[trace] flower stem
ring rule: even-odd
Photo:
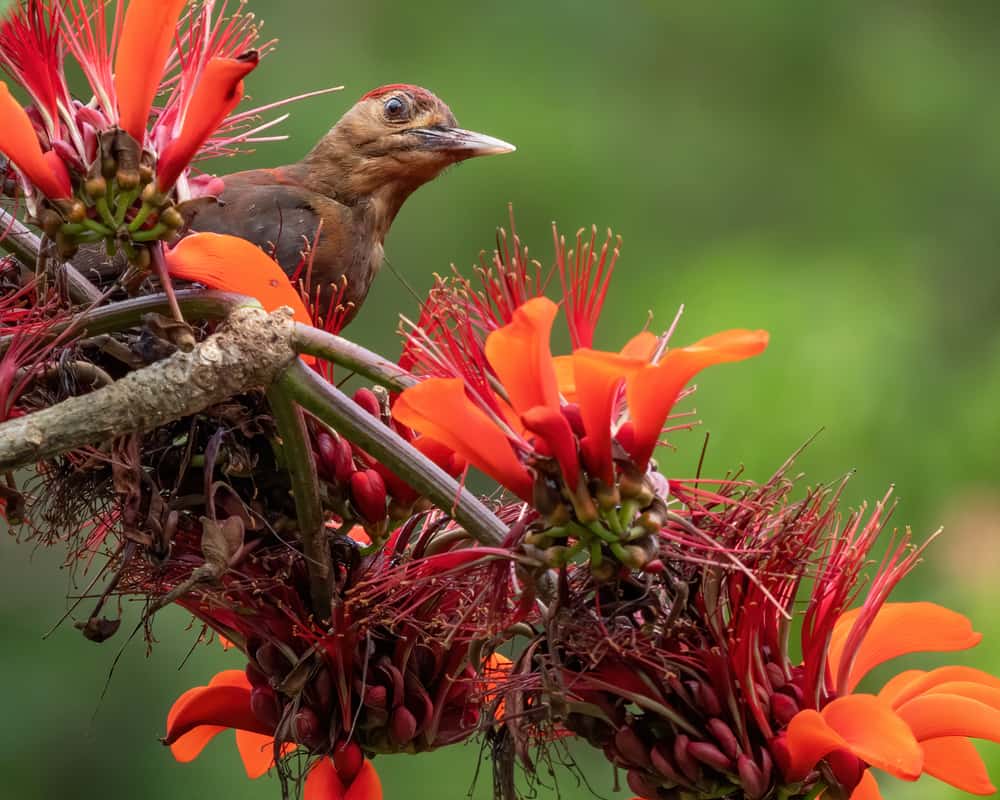
[[[150,248],[151,260],[154,273],[159,281],[168,302],[171,314],[177,322],[184,323],[184,317],[179,306],[167,268],[162,243],[156,243]]]
[[[319,493],[318,479],[314,457],[303,412],[290,398],[288,393],[278,386],[273,386],[266,392],[281,441],[281,451],[284,465],[289,475],[295,500],[298,526],[309,577],[311,604],[319,621],[328,622],[331,612],[332,588],[331,584],[332,566]]]
[[[311,355],[335,363],[393,391],[401,391],[417,382],[411,374],[379,355],[344,338],[301,323],[296,323],[293,334],[292,346],[299,353]]]
[[[343,393],[299,362],[289,365],[278,380],[278,385],[306,410],[376,458],[413,488],[462,525],[474,539],[489,546],[501,546],[508,533],[507,527],[476,498],[436,464],[410,445],[391,429],[374,418]]]

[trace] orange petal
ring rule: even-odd
[[[274,764],[274,735],[265,735],[243,730],[236,730],[236,742],[246,773],[250,779],[256,779],[264,775]]]
[[[200,734],[188,740],[175,751],[175,756],[182,760],[189,760],[197,755],[209,740],[222,729],[229,727],[257,732],[262,734],[271,733],[252,712],[250,704],[251,688],[244,673],[239,670],[229,670],[215,676],[208,686],[197,687],[186,692],[175,702],[167,717],[167,732],[163,742],[172,745],[203,726],[216,729],[208,735]]]
[[[984,704],[1000,712],[1000,689],[974,682],[962,681],[947,681],[929,688],[925,694],[945,694],[958,695]]]
[[[187,0],[131,0],[126,10],[115,62],[115,83],[119,113],[119,125],[142,145],[144,141],[147,123],[152,103],[161,83],[163,70],[175,39],[178,18]]]
[[[631,338],[621,350],[620,355],[629,358],[635,358],[647,362],[651,359],[659,344],[659,338],[654,334],[648,331],[643,331]]]
[[[345,800],[345,790],[342,782],[336,771],[330,758],[324,756],[315,762],[310,769],[306,778],[304,789],[304,800]]]
[[[212,233],[197,233],[186,237],[166,254],[168,270],[173,277],[201,283],[208,287],[256,298],[267,311],[273,311],[282,306],[291,306],[295,320],[311,326],[312,320],[300,296],[278,264],[260,249],[246,240],[234,236]]]
[[[920,679],[928,673],[922,670],[908,670],[893,676],[890,680],[886,682],[878,693],[879,699],[893,707],[897,706],[896,699],[902,695],[910,684]]]
[[[525,427],[545,442],[559,465],[569,489],[575,491],[578,485],[580,469],[576,443],[570,424],[560,410],[542,406],[538,406],[527,411],[522,417]]]
[[[68,198],[72,193],[71,183],[65,166],[60,159],[46,159],[30,119],[24,109],[10,93],[7,84],[0,80],[0,149],[23,174],[29,183],[50,199]]]
[[[419,433],[443,444],[524,499],[530,501],[532,493],[532,478],[518,459],[505,434],[466,394],[462,379],[430,378],[402,392],[393,407],[393,416],[401,423]]]
[[[965,792],[978,795],[991,795],[997,790],[990,780],[984,763],[972,742],[962,737],[941,737],[920,742],[924,753],[924,772]]]
[[[821,711],[824,720],[849,743],[849,748],[858,758],[903,780],[915,780],[921,773],[923,755],[917,740],[905,722],[888,705],[872,695],[858,694],[835,699]]]
[[[600,470],[599,477],[608,485],[613,484],[612,441],[611,433],[616,393],[622,380],[629,378],[648,365],[645,360],[623,356],[618,354],[586,349],[580,349],[573,352],[572,359],[577,400],[589,443],[588,452],[592,454],[592,468]]]
[[[550,348],[551,328],[559,307],[546,297],[532,298],[516,309],[510,323],[490,333],[485,344],[485,355],[505,388],[515,413],[522,414],[537,405],[559,409],[559,395],[554,364]]]
[[[204,725],[191,730],[170,745],[171,752],[178,762],[187,763],[195,759],[215,736],[227,728],[221,725]],[[168,731],[172,728],[179,714],[192,702],[196,702],[207,687],[202,686],[189,689],[177,699],[168,713],[167,723]],[[216,674],[211,680],[209,686],[250,686],[243,670],[228,670]]]
[[[850,800],[882,800],[882,795],[880,791],[876,780],[870,770],[866,770],[859,783],[855,788],[851,795]]]
[[[244,92],[243,78],[257,66],[259,59],[256,51],[251,51],[246,57],[234,58],[212,58],[206,66],[194,90],[179,136],[168,143],[160,156],[157,166],[157,186],[163,192],[171,188],[186,166],[190,163],[204,143],[219,127],[241,100]]]
[[[634,426],[635,440],[632,455],[637,465],[645,466],[654,451],[664,423],[683,388],[699,371],[711,365],[742,360],[758,354],[766,348],[769,335],[764,331],[732,330],[707,337],[691,346],[669,350],[657,365],[645,365],[628,383],[628,401],[630,416]]]
[[[886,705],[872,695],[850,695],[833,701],[820,712],[809,710],[800,711],[788,725],[786,742],[790,759],[786,777],[793,781],[803,779],[820,759],[835,750],[844,749],[866,762],[905,780],[914,780],[920,775],[923,755],[920,747],[906,723]]]
[[[840,691],[851,691],[872,668],[895,657],[915,652],[943,652],[961,650],[976,646],[982,635],[974,631],[967,617],[936,604],[927,602],[887,603],[881,608],[859,646],[848,676],[847,685]],[[841,660],[845,655],[844,648],[860,609],[854,609],[842,615],[835,625],[828,656],[832,672],[837,676]]]
[[[923,741],[934,738],[959,736],[1000,741],[1000,711],[974,699],[959,695],[934,692],[917,696],[899,706],[895,711],[906,723],[918,740]]]
[[[558,391],[567,402],[572,403],[576,403],[577,401],[573,360],[572,356],[565,355],[553,357],[553,363],[556,375]]]
[[[895,691],[890,691],[891,687],[895,688],[897,684],[896,677],[888,683],[878,695],[896,707],[907,701],[940,685],[957,681],[978,684],[1000,690],[1000,679],[981,670],[959,665],[952,665],[935,669],[929,672],[911,671],[900,676],[916,673],[915,677],[904,685],[899,685]]]
[[[382,800],[383,794],[379,777],[372,763],[366,760],[358,774],[347,789],[344,800]]]

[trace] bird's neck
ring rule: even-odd
[[[329,197],[346,206],[354,208],[371,217],[367,222],[380,243],[384,240],[392,223],[404,202],[424,181],[407,179],[405,175],[387,176],[381,172],[377,163],[357,156],[350,148],[342,147],[334,129],[300,162],[292,167],[295,178],[310,190]]]

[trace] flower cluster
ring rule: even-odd
[[[184,202],[218,190],[212,177],[191,175],[192,161],[230,153],[242,142],[260,140],[259,133],[274,123],[252,124],[257,114],[273,106],[236,112],[245,90],[243,82],[270,44],[258,44],[258,27],[239,1],[232,15],[227,13],[228,2],[204,2],[189,8],[188,0],[57,0],[19,0],[0,24],[0,66],[29,94],[31,105],[24,109],[0,81],[0,149],[17,169],[30,211],[67,258],[82,244],[105,243],[110,254],[122,250],[135,265],[148,265],[148,244],[174,238],[184,222]],[[70,94],[65,68],[70,55],[82,71],[94,96],[82,103]]]
[[[94,642],[114,636],[121,620],[104,616],[109,597],[142,597],[147,629],[166,605],[179,605],[241,656],[239,665],[182,694],[167,716],[165,742],[178,761],[191,761],[219,732],[232,727],[247,774],[302,781],[307,800],[380,800],[382,791],[372,758],[425,752],[483,735],[491,742],[499,797],[515,798],[514,759],[528,775],[570,736],[598,748],[642,800],[875,800],[875,769],[909,782],[927,774],[976,795],[995,791],[970,739],[1000,740],[1000,679],[967,666],[900,672],[873,695],[857,689],[870,670],[901,655],[969,649],[981,639],[965,616],[934,604],[889,602],[890,593],[924,553],[907,532],[894,539],[866,585],[869,560],[891,511],[888,497],[868,512],[839,513],[840,488],[816,488],[797,500],[787,465],[768,481],[677,477],[653,456],[665,433],[691,426],[674,413],[701,369],[762,354],[768,333],[738,328],[675,347],[673,332],[639,331],[617,351],[596,348],[597,325],[619,257],[620,239],[580,230],[571,246],[556,231],[553,269],[531,262],[518,235],[500,232],[496,250],[470,280],[458,272],[437,279],[415,322],[403,321],[403,355],[396,366],[334,336],[354,314],[347,286],[311,297],[309,248],[291,279],[264,251],[241,239],[201,232],[164,249],[181,225],[185,203],[213,191],[212,179],[192,174],[191,163],[255,137],[249,113],[234,112],[259,55],[252,17],[213,0],[191,7],[182,0],[21,0],[0,25],[0,64],[32,97],[24,109],[0,83],[0,150],[10,159],[29,211],[62,252],[102,242],[140,268],[157,258],[164,298],[140,281],[130,297],[81,311],[49,272],[13,258],[0,261],[0,427],[144,372],[177,353],[176,328],[210,357],[218,323],[252,297],[270,312],[288,306],[294,319],[279,376],[267,386],[252,384],[144,428],[45,458],[30,489],[19,490],[11,473],[0,484],[0,513],[40,542],[66,544],[70,566],[103,560],[104,591],[80,628]],[[354,348],[339,363],[386,385],[342,394],[331,377],[343,347]],[[86,104],[71,98],[62,67],[67,54],[78,61],[94,95]],[[151,312],[175,303],[170,278],[200,284],[184,295],[192,325]],[[554,356],[550,341],[560,312],[565,315],[571,351]],[[491,486],[478,498],[463,485],[470,467]]]

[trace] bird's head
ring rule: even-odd
[[[492,137],[460,128],[454,115],[445,103],[428,90],[411,85],[395,84],[381,87],[365,94],[337,123],[306,159],[307,166],[319,172],[324,182],[335,185],[338,198],[349,202],[358,197],[383,195],[399,204],[415,189],[434,178],[450,165],[473,157],[506,153],[516,149],[513,145]]]

